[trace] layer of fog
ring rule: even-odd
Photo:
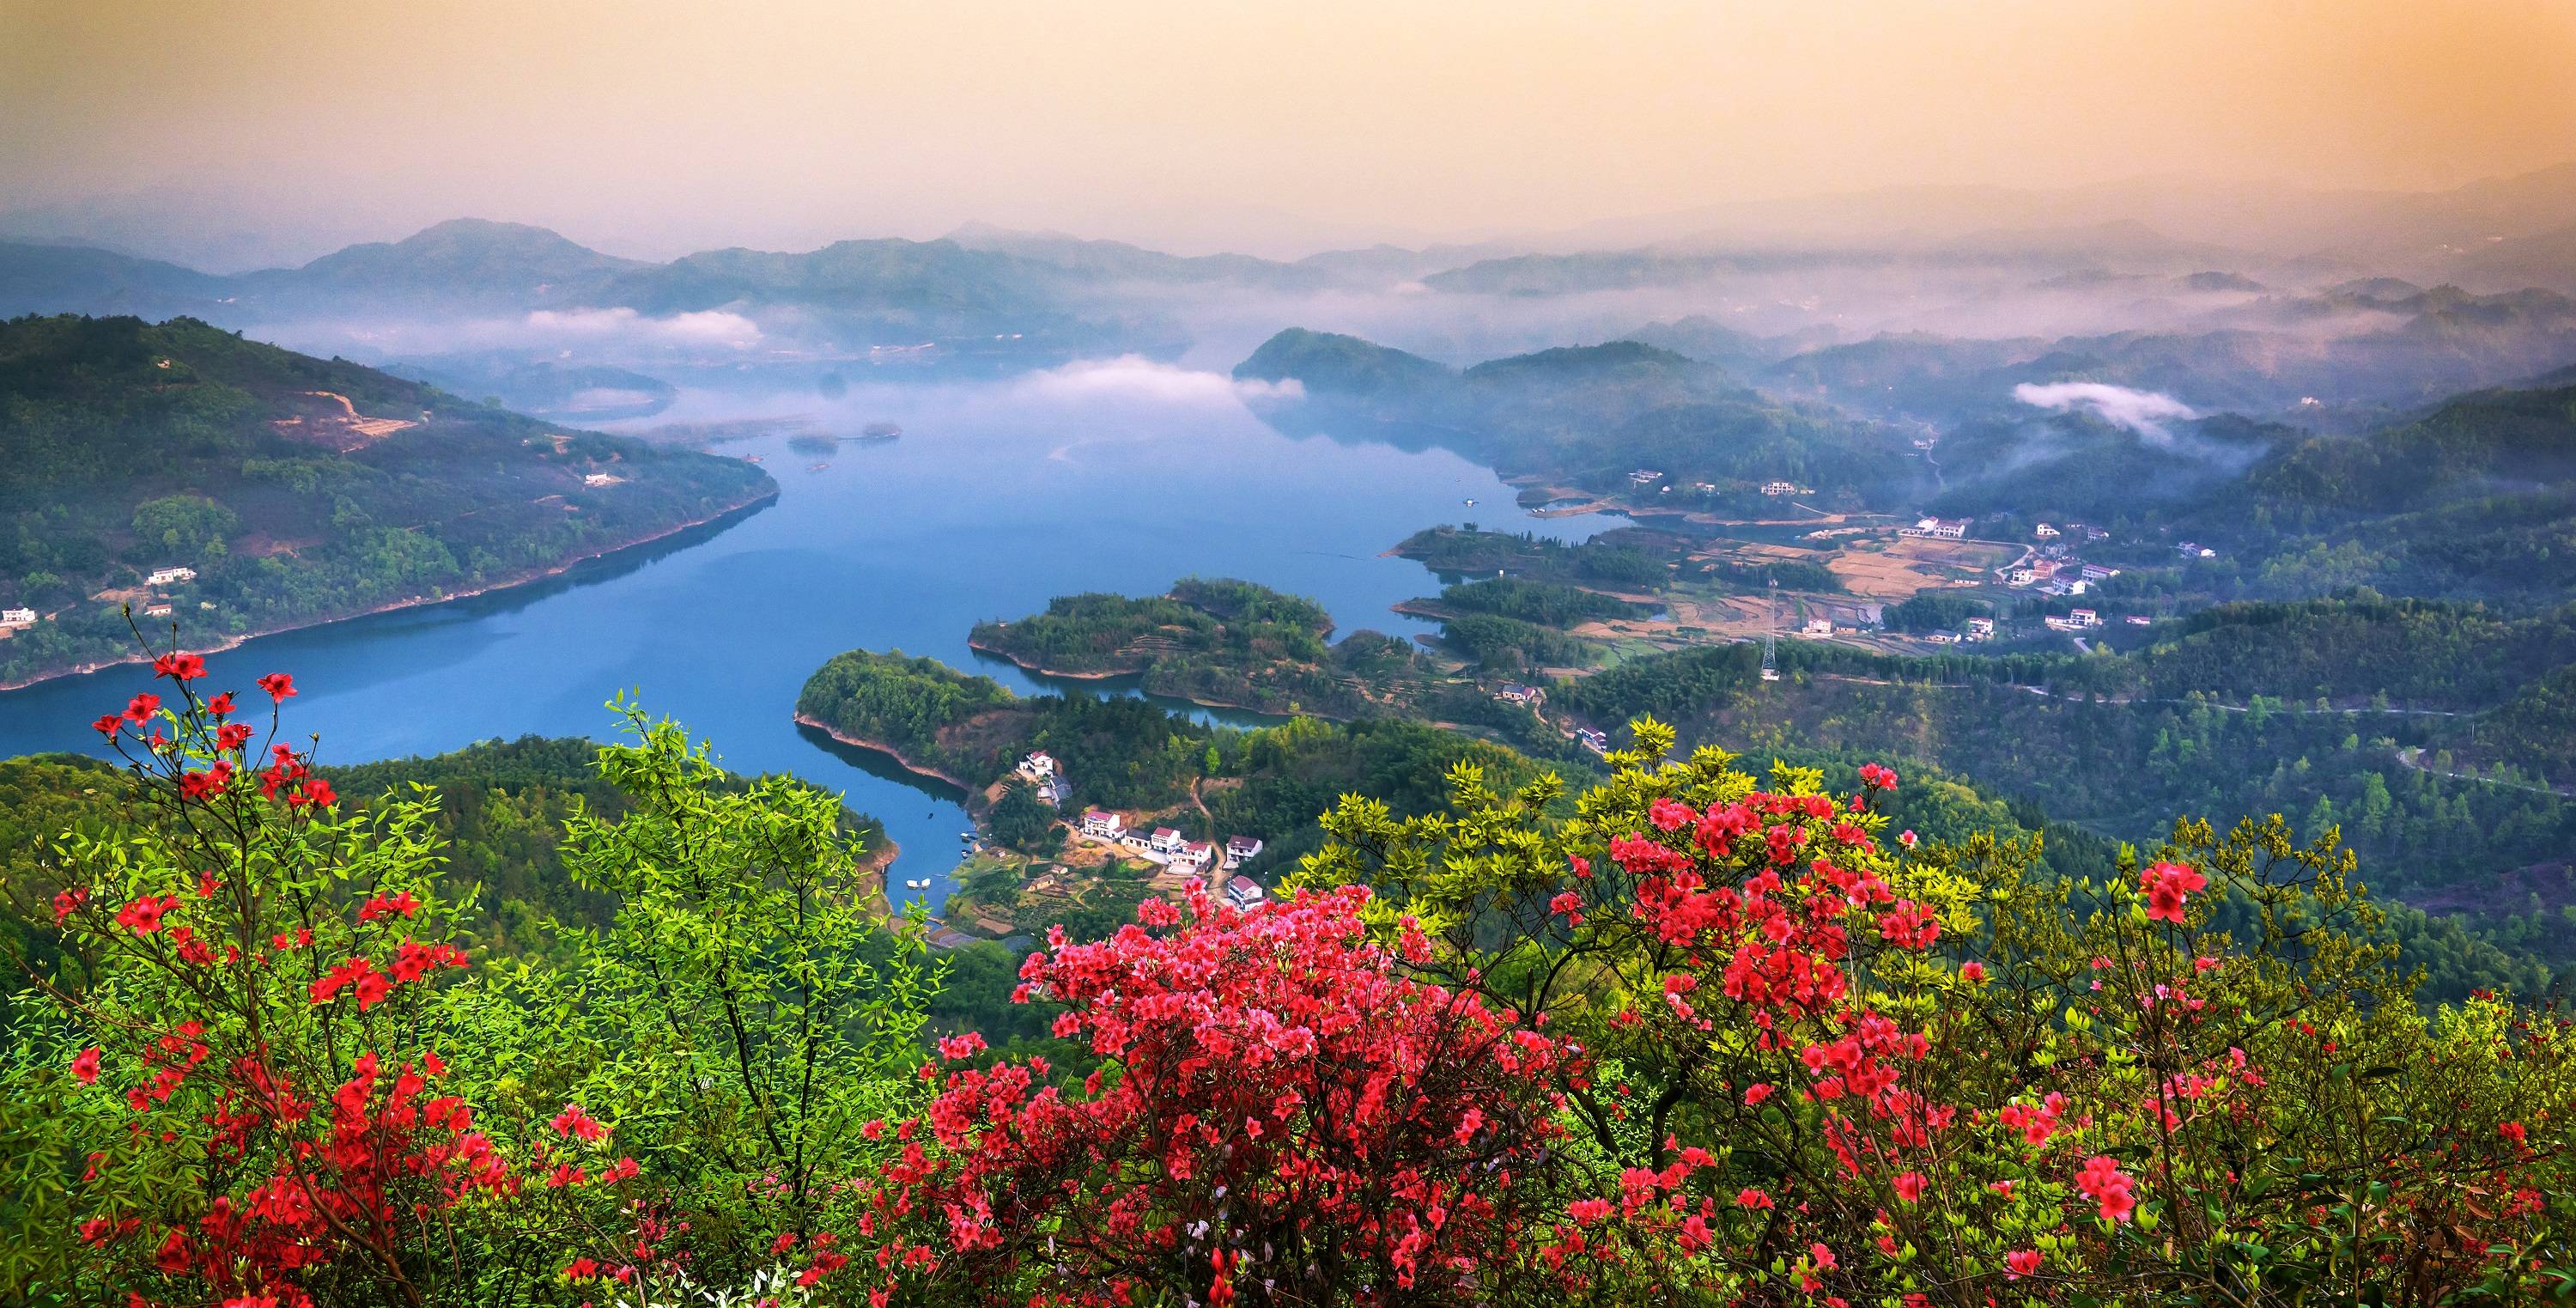
[[[2047,384],[2020,384],[2014,388],[2013,397],[2021,403],[2055,412],[2086,410],[2105,421],[2129,431],[2162,448],[2174,448],[2175,438],[2168,423],[2198,419],[2200,415],[2188,405],[2168,395],[2101,383],[2071,382]]]

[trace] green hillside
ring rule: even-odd
[[[31,608],[40,618],[0,639],[0,683],[33,679],[131,651],[125,610],[199,645],[512,583],[757,502],[776,490],[765,474],[743,462],[547,425],[342,360],[320,360],[243,339],[193,320],[21,318],[0,326],[0,609]],[[152,572],[191,569],[195,577],[155,586]]]

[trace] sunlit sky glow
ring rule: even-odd
[[[1414,0],[682,4],[432,0],[395,4],[0,1],[0,207],[172,188],[288,225],[389,237],[458,214],[542,223],[609,250],[652,256],[723,243],[796,249],[851,235],[931,236],[970,219],[1191,247],[1284,248],[1534,232],[1737,199],[1934,182],[2056,187],[2163,174],[2265,179],[2323,188],[2431,189],[2576,159],[2576,5],[2539,0],[2148,3],[2144,0],[1896,0],[1874,3],[1693,4]]]

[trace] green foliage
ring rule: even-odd
[[[808,678],[797,700],[797,714],[817,720],[836,733],[884,747],[931,767],[943,767],[954,749],[941,735],[984,714],[1015,704],[1015,697],[993,680],[961,673],[934,659],[854,650],[833,657]]]
[[[1598,658],[1598,647],[1566,634],[1512,618],[1483,614],[1469,614],[1443,621],[1443,640],[1489,673],[1519,673],[1554,667],[1582,667]]]
[[[1438,599],[1439,608],[1450,612],[1488,614],[1539,625],[1562,628],[1602,619],[1648,616],[1653,607],[1565,584],[1500,577],[1447,586]]]
[[[1359,631],[1337,648],[1324,642],[1333,624],[1318,603],[1239,580],[1188,578],[1163,597],[1135,598],[1099,593],[1055,598],[1045,612],[1018,621],[978,623],[969,643],[1036,671],[1076,675],[1140,674],[1143,687],[1152,693],[1204,704],[1282,714],[1305,711],[1344,719],[1380,714],[1409,701],[1417,692],[1420,673],[1409,648],[1377,633]]]
[[[1903,602],[1885,606],[1882,611],[1882,624],[1890,630],[1919,632],[1960,629],[1969,617],[1993,617],[1993,606],[1981,600],[1933,591],[1924,591]]]
[[[199,495],[179,494],[148,500],[137,507],[131,525],[139,542],[173,552],[171,557],[196,558],[206,553],[211,545],[219,550],[223,542],[239,525],[238,515],[218,501]]]
[[[1015,778],[1005,784],[1004,792],[986,816],[986,826],[996,840],[1010,847],[1032,853],[1048,853],[1060,847],[1063,839],[1056,810],[1036,797],[1032,786]]]
[[[676,725],[618,704],[629,742],[598,749],[598,773],[624,797],[623,813],[607,818],[576,801],[560,856],[577,885],[616,904],[607,928],[563,927],[577,958],[564,968],[514,961],[459,999],[451,1022],[457,1047],[475,1050],[476,1088],[486,1103],[523,1105],[531,1115],[570,1099],[610,1122],[668,1203],[689,1211],[704,1274],[736,1280],[767,1264],[771,1236],[825,1230],[849,1180],[867,1174],[887,1153],[859,1128],[910,1103],[926,1000],[938,982],[915,928],[887,932],[877,881],[834,796],[782,776],[739,785]]]

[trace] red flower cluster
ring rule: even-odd
[[[1164,1286],[1186,1285],[1221,1303],[1239,1280],[1271,1283],[1280,1297],[1330,1266],[1385,1266],[1399,1287],[1466,1289],[1545,1220],[1523,1179],[1542,1167],[1555,1132],[1550,1081],[1579,1074],[1580,1055],[1472,997],[1406,977],[1400,955],[1428,948],[1411,932],[1393,952],[1370,943],[1359,922],[1369,892],[1352,887],[1294,898],[1245,915],[1194,892],[1184,916],[1150,900],[1139,918],[1179,926],[1163,938],[1131,925],[1101,944],[1067,945],[1059,931],[1023,968],[1020,996],[1065,1005],[1056,1033],[1083,1040],[1118,1076],[1093,1075],[1077,1095],[1049,1088],[1041,1059],[949,1070],[929,1111],[897,1128],[906,1152],[885,1174],[869,1224],[889,1280],[953,1275],[988,1288],[1029,1259],[1043,1264],[1052,1291],[1126,1302]],[[1292,1260],[1279,1253],[1321,1242],[1333,1251]]]
[[[173,652],[157,656],[153,663],[155,677],[164,677],[181,682],[202,678],[207,673],[202,656],[193,653]]]
[[[2185,901],[2188,894],[2198,892],[2207,886],[2207,878],[2188,866],[2171,862],[2158,862],[2143,870],[2140,875],[2141,887],[2147,894],[2149,919],[2166,921],[2179,925],[2185,922]]]
[[[2127,1221],[2136,1206],[2134,1179],[2121,1171],[2117,1159],[2097,1155],[2088,1159],[2074,1179],[2078,1189],[2098,1204],[2101,1218],[2106,1221]]]

